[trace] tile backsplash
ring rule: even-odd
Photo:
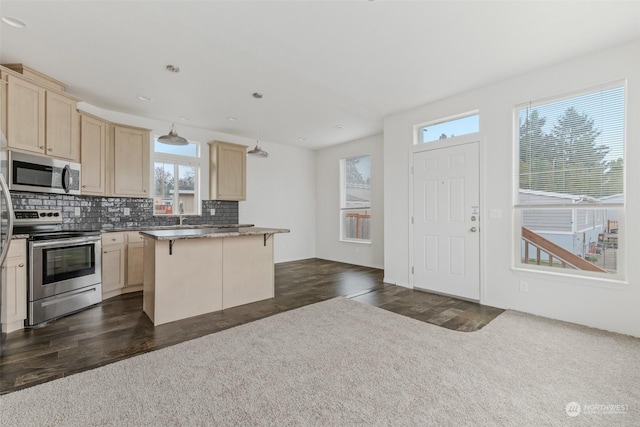
[[[63,217],[63,230],[99,230],[122,229],[158,226],[176,225],[179,221],[177,216],[153,216],[153,199],[64,195],[20,192],[11,192],[14,209],[26,210],[33,209],[61,209]],[[238,223],[238,201],[225,201],[203,200],[202,205],[202,216],[185,215],[183,224],[190,224],[195,225],[210,224],[221,225]],[[124,208],[130,208],[129,216],[124,216]],[[80,216],[75,216],[76,207],[80,207]],[[215,216],[210,215],[211,209],[215,209]]]

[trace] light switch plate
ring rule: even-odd
[[[216,210],[217,209],[213,208],[211,209],[210,210],[210,214],[211,216],[215,216]]]
[[[130,216],[130,208],[126,207],[124,209],[124,216]]]
[[[81,214],[81,208],[79,207],[75,207],[74,211],[74,215],[76,216],[80,216]]]

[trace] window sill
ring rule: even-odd
[[[360,240],[341,239],[339,239],[340,242],[347,243],[353,243],[358,244],[371,245],[372,242],[369,240],[370,241]]]
[[[558,281],[573,285],[588,286],[613,289],[622,289],[629,286],[629,282],[623,278],[618,276],[608,277],[607,276],[599,277],[591,275],[576,274],[572,274],[555,271],[532,268],[528,268],[521,266],[514,266],[510,270],[520,277],[543,279]]]

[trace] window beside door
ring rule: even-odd
[[[201,168],[200,143],[192,142],[184,146],[175,146],[159,143],[156,138],[154,145],[154,194],[154,215],[180,215],[180,205],[186,215],[197,215],[201,214],[200,185],[200,172]]]
[[[371,155],[361,155],[353,157],[340,159],[341,186],[340,223],[340,240],[352,242],[371,243]]]
[[[624,84],[619,82],[578,93],[541,101],[534,101],[516,107],[518,160],[517,166],[515,203],[516,215],[516,266],[547,270],[578,275],[606,275],[621,279],[622,245],[624,230],[622,220],[624,216],[625,98]]]

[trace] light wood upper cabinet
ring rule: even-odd
[[[71,96],[45,87],[31,80],[3,72],[3,79],[7,82],[6,95],[6,134],[9,148],[24,151],[48,155],[60,158],[76,161],[80,160],[79,131],[79,119],[77,111],[77,99]]]
[[[1,147],[2,149],[6,149],[6,91],[7,81],[0,79],[0,131],[5,138],[0,138],[2,146]]]
[[[137,128],[119,125],[113,125],[113,139],[112,150],[113,168],[111,169],[113,186],[113,195],[124,197],[149,197],[148,189],[149,185],[150,159],[150,131],[146,129]]]
[[[80,160],[79,127],[79,116],[77,110],[77,104],[76,100],[55,92],[46,91],[46,129],[45,136],[46,154],[49,155],[76,161]]]
[[[39,153],[45,153],[45,108],[46,90],[40,86],[12,75],[7,75],[7,124],[6,135],[9,147]]]
[[[107,161],[106,157],[107,135],[107,122],[87,114],[81,112],[80,119],[81,169],[82,194],[95,195],[100,195],[104,196],[106,193],[106,173]]]
[[[215,200],[222,200],[239,201],[246,200],[246,146],[218,141],[209,142],[210,150],[210,199]]]

